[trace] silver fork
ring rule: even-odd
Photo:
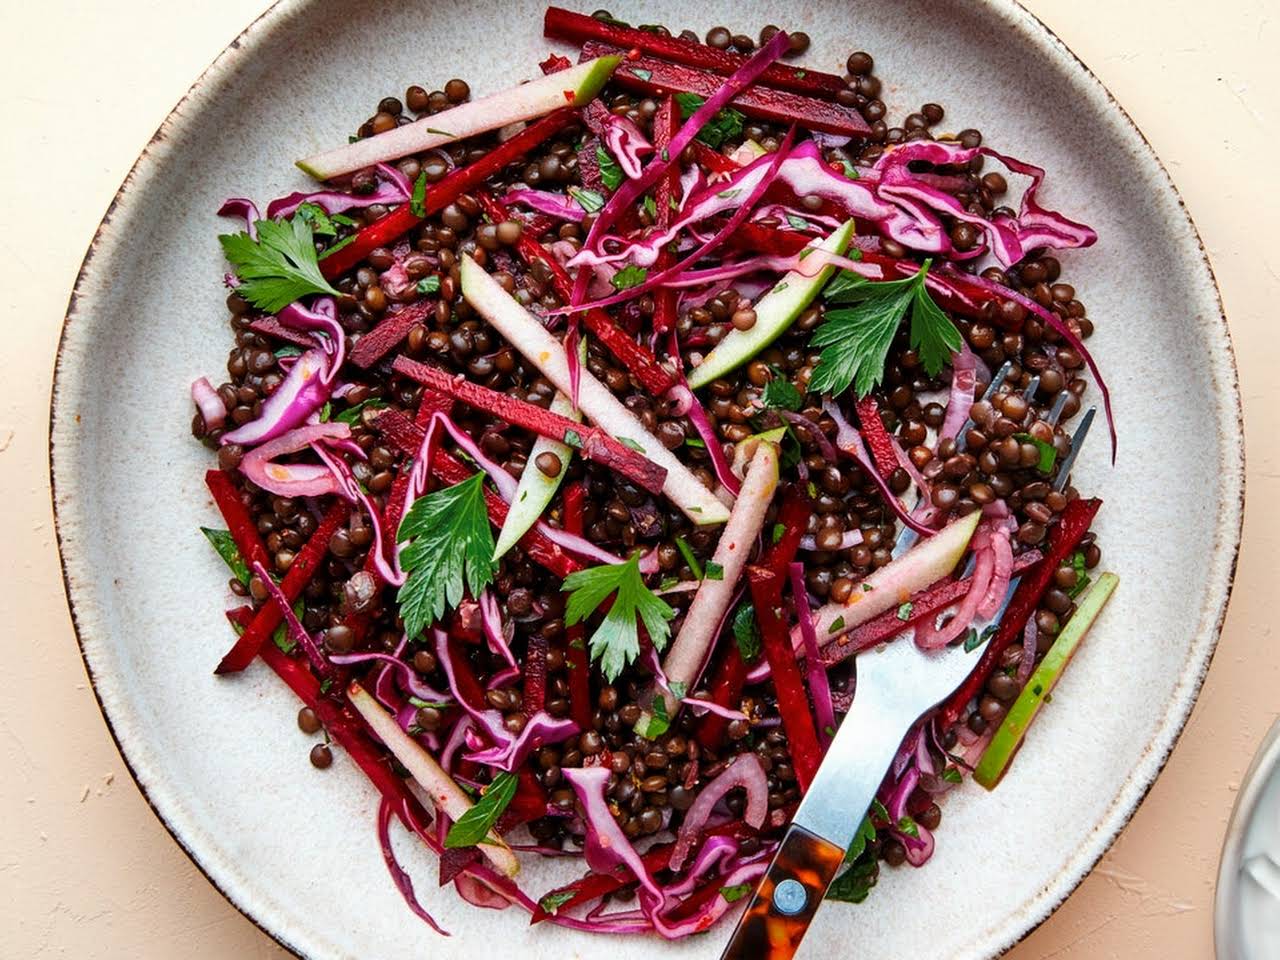
[[[861,652],[856,659],[856,685],[853,700],[769,867],[723,953],[722,960],[785,960],[794,954],[842,861],[905,736],[924,713],[950,695],[976,666],[987,641],[966,650],[963,643],[928,652],[920,651],[910,639],[901,637],[892,643]]]

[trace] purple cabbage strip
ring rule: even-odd
[[[381,181],[373,192],[361,195],[331,190],[325,190],[307,193],[296,192],[272,201],[267,206],[267,216],[272,219],[292,216],[300,205],[307,203],[320,207],[331,215],[354,209],[362,209],[376,204],[389,205],[407,202],[411,198],[412,187],[401,173],[390,165],[380,163],[375,168],[381,177]]]
[[[331,296],[320,296],[313,300],[311,307],[306,307],[299,301],[289,304],[276,315],[276,319],[284,326],[312,334],[323,332],[326,336],[317,338],[317,344],[329,359],[329,368],[325,378],[326,383],[331,384],[345,361],[345,331],[337,319],[336,303]]]
[[[363,653],[337,654],[331,656],[330,660],[337,665],[351,665],[370,662],[376,662],[382,664],[396,675],[403,690],[410,695],[421,700],[435,702],[444,702],[453,698],[449,695],[436,690],[420,680],[413,669],[404,660],[386,653],[367,652]]]
[[[774,180],[780,167],[788,154],[795,135],[795,127],[792,125],[777,151],[768,158],[770,162],[761,177],[725,224],[710,238],[675,264],[655,274],[646,276],[644,281],[614,295],[586,304],[578,304],[574,309],[591,309],[608,307],[635,298],[687,270],[728,239],[748,217]],[[566,313],[572,308],[559,308],[548,313]]]
[[[501,712],[493,709],[479,710],[472,707],[461,695],[457,687],[455,670],[446,635],[437,628],[434,632],[438,660],[444,669],[452,695],[493,745],[468,755],[467,759],[510,772],[516,770],[527,758],[530,752],[540,746],[561,742],[581,732],[575,723],[567,719],[556,719],[542,711],[535,713],[518,736],[514,736],[506,729]]]
[[[1118,442],[1109,389],[1092,355],[1081,340],[1056,312],[1045,308],[1035,301],[1016,291],[987,279],[980,274],[965,274],[964,279],[998,297],[1016,302],[1061,336],[1085,361],[1102,395],[1110,433],[1113,464],[1116,457]]]
[[[260,562],[255,561],[252,566],[253,571],[263,584],[271,599],[280,609],[287,627],[288,634],[296,643],[302,647],[316,672],[323,679],[332,679],[335,674],[333,666],[321,651],[315,640],[306,630],[296,616],[288,599],[278,585]]]
[[[794,602],[806,654],[807,680],[817,722],[819,740],[824,748],[830,745],[837,726],[829,682],[820,652],[807,593],[804,572],[804,563],[794,562],[788,566]]]
[[[633,180],[639,178],[642,174],[641,157],[652,153],[654,148],[634,122],[625,117],[609,113],[603,122],[603,134],[606,145],[627,177]]]
[[[701,402],[694,392],[686,384],[680,383],[671,392],[682,405],[687,401],[688,407],[686,414],[704,444],[718,481],[736,498],[740,492],[742,483],[733,472],[731,465],[724,452],[722,441],[711,422]]]
[[[442,935],[450,936],[421,905],[414,890],[412,879],[399,863],[391,843],[389,831],[393,808],[385,796],[380,802],[378,815],[377,830],[380,847],[386,867],[397,889],[401,894],[412,913]]]
[[[251,199],[235,197],[226,199],[217,212],[218,216],[242,217],[246,222],[246,231],[251,239],[256,242],[258,238],[256,222],[262,219],[257,207]]]
[[[275,391],[263,401],[259,417],[223,435],[220,441],[223,445],[231,443],[252,446],[271,440],[301,425],[331,397],[331,380],[327,355],[321,349],[313,349],[299,357]]]
[[[541,190],[530,189],[510,190],[501,200],[506,205],[520,205],[562,220],[580,223],[586,216],[586,210],[573,199],[564,195]]]

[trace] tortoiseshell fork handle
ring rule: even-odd
[[[788,830],[766,874],[741,918],[727,947],[722,955],[722,960],[789,960],[795,953],[812,919],[843,860],[844,850],[794,823]],[[780,894],[777,887],[786,884]]]

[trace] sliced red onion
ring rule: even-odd
[[[641,157],[653,153],[654,147],[634,122],[624,116],[608,113],[603,124],[603,134],[606,145],[627,177],[633,180],[638,179],[642,174]]]
[[[259,560],[252,564],[253,572],[263,584],[271,599],[281,611],[289,637],[303,649],[317,674],[323,679],[331,679],[335,674],[333,666],[323,653],[314,639],[306,630],[296,616],[289,600]]]
[[[346,423],[334,422],[297,428],[281,435],[246,453],[240,463],[240,471],[260,488],[281,496],[296,497],[314,497],[340,493],[340,482],[327,464],[282,464],[274,462],[277,457],[297,452],[328,438],[344,439],[350,436],[350,428]]]
[[[742,815],[744,822],[757,829],[761,827],[768,812],[768,779],[755,753],[747,752],[738,755],[719,776],[702,788],[693,804],[686,813],[669,861],[670,868],[675,871],[680,870],[694,842],[703,829],[714,807],[729,791],[741,787],[746,790],[746,804]]]
[[[221,397],[204,376],[194,381],[191,386],[191,394],[204,422],[206,429],[215,430],[221,427],[225,420],[227,413],[226,406]]]
[[[1078,336],[1073,332],[1056,312],[1045,308],[1035,301],[1014,290],[989,280],[980,274],[964,274],[965,281],[981,288],[1000,298],[1016,302],[1061,336],[1085,361],[1102,395],[1110,433],[1113,464],[1116,456],[1118,442],[1109,389],[1093,357]]]
[[[836,722],[830,687],[825,665],[822,661],[807,593],[804,564],[794,561],[788,567],[792,590],[793,600],[805,649],[807,678],[810,695],[813,702],[819,742],[825,747],[829,746],[836,729]]]
[[[510,190],[501,200],[506,205],[519,205],[541,212],[558,219],[574,222],[580,222],[585,218],[586,212],[584,208],[570,197],[552,192],[532,189]]]
[[[311,414],[320,408],[330,397],[330,375],[327,356],[321,349],[309,350],[297,359],[284,380],[271,395],[263,401],[259,417],[223,435],[220,442],[224,444],[235,443],[245,446],[252,446],[272,440],[303,424]]]
[[[251,199],[235,197],[226,199],[217,212],[219,216],[242,217],[246,222],[246,231],[251,239],[256,242],[258,238],[256,222],[262,219],[258,209]]]
[[[971,579],[971,587],[959,604],[953,616],[941,628],[934,625],[934,618],[930,618],[916,627],[914,640],[917,646],[924,650],[931,650],[943,647],[962,636],[974,621],[978,609],[986,595],[994,568],[994,555],[990,549],[981,549],[975,552],[975,564]]]
[[[939,442],[945,439],[955,439],[968,417],[974,401],[974,393],[977,381],[976,375],[978,359],[965,342],[961,351],[952,357],[952,379],[944,421],[938,435]]]
[[[394,811],[387,799],[383,798],[380,803],[378,812],[377,829],[379,844],[386,867],[397,889],[401,894],[412,913],[441,935],[450,936],[449,932],[440,926],[422,906],[416,895],[412,879],[399,863],[391,843],[389,831],[391,819]]]
[[[987,536],[985,549],[991,550],[993,560],[992,574],[986,593],[977,608],[977,615],[984,618],[990,618],[996,615],[1006,600],[1011,579],[1014,561],[1009,530],[1006,525],[1000,524]]]
[[[380,162],[375,168],[382,180],[376,189],[369,194],[358,194],[329,190],[306,193],[296,192],[272,201],[267,206],[267,216],[272,219],[292,216],[301,204],[312,204],[322,208],[327,214],[337,214],[353,209],[361,209],[374,205],[390,205],[408,202],[411,196],[412,186],[398,169]]]

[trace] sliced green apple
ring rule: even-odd
[[[1022,742],[1028,727],[1035,718],[1086,635],[1118,585],[1119,579],[1116,574],[1108,572],[1100,575],[1097,580],[1077,602],[1077,609],[1064,627],[1012,706],[981,757],[973,775],[975,781],[989,790],[997,786]]]
[[[689,387],[696,389],[748,362],[780,336],[814,300],[836,268],[832,265],[826,264],[812,276],[806,276],[798,270],[789,271],[754,307],[757,319],[749,330],[732,329],[688,376]],[[813,248],[843,256],[854,235],[854,220],[848,220]]]
[[[763,525],[779,481],[779,461],[777,447],[766,441],[758,441],[748,466],[742,487],[718,542],[704,577],[689,608],[681,628],[665,655],[663,669],[668,681],[692,689],[697,682],[746,564],[747,558]],[[668,716],[674,716],[679,702],[671,693],[664,693]]]
[[[420,787],[426,792],[435,808],[456,822],[472,807],[472,801],[457,783],[416,740],[404,731],[396,720],[357,682],[348,687],[348,699],[378,737],[407,770]],[[496,832],[490,831],[477,847],[504,876],[513,877],[519,872],[519,863],[510,847]]]
[[[579,407],[588,419],[643,456],[667,470],[662,492],[696,524],[705,525],[724,523],[729,517],[729,509],[679,460],[601,383],[587,369],[580,371]],[[563,394],[571,395],[571,387],[567,357],[563,344],[545,329],[540,321],[526,310],[468,255],[461,259],[461,287],[464,298]]]
[[[512,502],[495,545],[494,560],[502,557],[534,525],[550,503],[566,475],[573,452],[572,447],[550,438],[538,436],[530,451]],[[551,411],[578,421],[582,419],[580,411],[576,410],[567,396],[557,392],[550,406]],[[538,458],[545,453],[551,453],[559,460],[560,470],[552,476],[547,476],[537,464]]]
[[[846,603],[828,603],[815,612],[813,618],[818,641],[824,644],[887,611],[909,601],[910,597],[948,575],[964,555],[981,518],[981,511],[976,511],[954,521],[932,536],[922,540],[905,554],[873,572],[856,585]]]
[[[541,116],[563,107],[584,105],[596,95],[621,60],[621,56],[611,55],[594,59],[471,102],[463,103],[412,123],[298,161],[297,166],[316,179],[325,180],[502,127]]]

